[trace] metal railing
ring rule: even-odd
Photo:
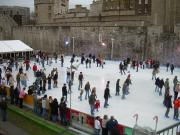
[[[176,133],[180,131],[180,122],[179,122],[175,124],[163,129],[159,131],[158,130],[156,134],[159,135],[176,135]]]

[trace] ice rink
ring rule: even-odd
[[[136,72],[136,70],[131,69],[130,73],[132,81],[132,85],[130,85],[130,94],[126,96],[126,100],[121,100],[121,96],[115,96],[115,92],[116,82],[119,77],[120,83],[121,88],[128,74],[122,76],[119,72],[119,61],[106,61],[103,69],[99,67],[96,67],[96,64],[92,63],[92,67],[86,69],[85,64],[80,66],[75,73],[74,82],[72,89],[72,108],[88,114],[90,114],[90,109],[89,105],[88,100],[85,100],[85,91],[83,94],[83,99],[81,102],[78,98],[80,91],[78,91],[78,76],[81,71],[84,76],[83,87],[88,80],[90,82],[91,88],[96,86],[97,92],[97,96],[101,103],[101,106],[98,112],[95,113],[96,116],[102,116],[106,113],[109,117],[113,115],[117,119],[119,123],[131,127],[133,127],[135,123],[135,118],[134,120],[133,115],[137,113],[139,115],[138,126],[148,126],[154,129],[155,125],[155,121],[153,121],[153,116],[157,115],[159,119],[158,125],[158,129],[161,129],[171,125],[178,121],[173,120],[173,114],[174,110],[172,109],[170,110],[169,119],[165,118],[164,116],[166,109],[163,105],[163,100],[164,96],[158,96],[158,93],[155,93],[155,84],[154,86],[155,81],[152,81],[152,69],[139,69],[139,72]],[[52,96],[60,101],[62,94],[62,86],[65,82],[66,78],[66,68],[70,66],[70,57],[65,57],[64,68],[60,67],[60,60],[57,64],[53,62],[51,66],[46,65],[46,75],[48,75],[53,68],[58,68],[59,77],[58,82],[58,88],[53,89],[51,90],[47,90],[46,94],[49,96]],[[161,67],[158,76],[164,79],[164,82],[167,77],[170,79],[170,88],[172,96],[173,94],[173,79],[176,74],[180,81],[180,69],[175,68],[174,76],[169,73],[171,72],[166,72],[165,67]],[[109,100],[109,108],[103,108],[104,100],[104,90],[106,86],[106,81],[110,81],[110,93],[112,97]],[[33,71],[29,70],[27,73],[29,79],[28,83],[30,86],[35,79],[33,75]],[[69,93],[68,96],[68,100],[67,105],[69,106],[70,102],[69,101]],[[35,62],[31,62],[31,68],[34,63]],[[37,64],[39,69],[42,67],[38,64]],[[164,95],[164,87],[163,89],[163,95]],[[78,58],[78,59],[80,63],[80,58]],[[120,92],[122,96],[122,91],[120,91]]]

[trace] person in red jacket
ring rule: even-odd
[[[177,98],[179,99],[174,100],[173,105],[174,103],[174,120],[180,120],[178,119],[179,113],[180,101],[180,97]]]
[[[34,62],[33,69],[32,67],[34,74],[34,76],[36,76],[37,66]]]

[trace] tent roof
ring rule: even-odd
[[[0,41],[0,53],[9,53],[18,52],[22,52],[33,51],[33,49],[21,41],[19,40],[3,40],[5,41]]]

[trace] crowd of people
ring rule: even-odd
[[[23,109],[23,100],[26,94],[32,94],[34,102],[34,111],[37,115],[41,116],[45,119],[50,120],[56,122],[60,120],[62,125],[67,125],[66,114],[68,98],[67,99],[68,94],[72,93],[71,89],[74,84],[74,73],[78,70],[79,66],[85,64],[85,68],[91,68],[92,64],[96,64],[96,67],[104,68],[105,63],[103,59],[100,55],[97,57],[94,55],[90,54],[86,56],[83,53],[81,56],[80,62],[76,61],[76,57],[74,54],[71,58],[70,62],[71,66],[67,67],[66,74],[66,81],[62,87],[62,95],[59,104],[57,99],[50,96],[48,97],[46,93],[47,90],[51,90],[53,88],[58,88],[58,80],[59,76],[58,69],[54,68],[47,74],[46,68],[52,65],[54,56],[55,64],[58,60],[58,56],[56,53],[51,57],[40,51],[34,56],[35,60],[32,66],[30,64],[30,60],[26,58],[23,62],[19,62],[16,60],[11,60],[2,68],[0,68],[0,105],[2,111],[3,120],[6,120],[7,98],[7,94],[5,91],[5,86],[10,86],[10,103],[18,106]],[[169,79],[167,78],[165,82],[162,78],[156,76],[159,72],[160,62],[151,60],[143,61],[139,61],[128,58],[125,60],[120,62],[119,65],[120,75],[127,75],[127,78],[123,82],[122,88],[120,85],[120,78],[117,79],[115,89],[116,87],[115,96],[120,96],[123,101],[130,92],[130,85],[132,85],[132,82],[130,70],[131,68],[139,72],[139,68],[143,69],[148,68],[152,69],[152,80],[155,80],[155,92],[158,92],[161,97],[163,87],[165,88],[163,105],[167,108],[165,115],[168,119],[169,112],[173,102],[174,106],[174,119],[178,121],[178,110],[180,106],[180,99],[178,96],[180,89],[180,83],[176,75],[173,81],[174,85],[173,87],[174,93],[174,102],[171,101]],[[79,95],[79,100],[82,101],[84,93],[84,99],[88,101],[90,108],[90,112],[93,117],[96,111],[98,111],[100,107],[100,100],[97,98],[96,87],[92,87],[89,81],[84,82],[84,74],[80,71],[77,79],[79,83],[78,85]],[[117,122],[112,116],[109,121],[106,114],[103,119],[102,124],[98,124],[100,119],[98,116],[95,120],[95,133],[98,135],[100,134],[100,129],[102,129],[103,135],[105,135],[109,132],[114,135],[115,130],[113,130]],[[112,98],[112,93],[110,89],[110,81],[107,82],[104,92],[104,103],[103,107],[108,109],[109,105],[109,98]],[[29,87],[28,83],[27,83],[30,78],[28,77],[26,72],[31,72],[34,74],[35,80]],[[167,63],[166,67],[169,72],[169,66],[172,75],[174,70],[174,65]],[[64,65],[64,56],[61,54],[60,59],[61,63],[60,66],[63,67]],[[40,64],[42,68],[38,68]],[[14,79],[14,75],[16,76]]]

